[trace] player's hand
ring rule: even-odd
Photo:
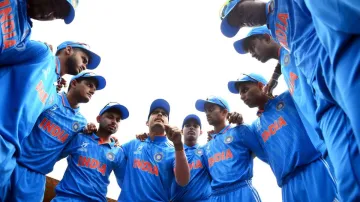
[[[68,86],[66,84],[66,80],[62,78],[61,77],[57,83],[57,86],[56,87],[58,93],[62,88]]]
[[[95,124],[93,123],[88,123],[84,129],[83,128],[83,133],[87,134],[91,134],[95,132],[97,132],[97,128]]]
[[[263,88],[263,92],[268,96],[272,98],[274,97],[273,95],[273,91],[276,87],[278,83],[279,82],[273,79],[270,79],[270,80],[267,85]]]
[[[43,43],[48,46],[53,53],[53,46],[50,44],[46,42]]]
[[[230,124],[236,124],[238,125],[243,124],[243,118],[241,114],[236,112],[230,112],[232,113],[228,113],[227,117],[227,121],[228,120]]]
[[[148,134],[146,133],[141,133],[143,134],[138,134],[136,135],[136,139],[141,140],[139,141],[143,142],[148,138]]]
[[[212,135],[216,132],[213,130],[206,132],[208,133],[207,142],[211,141],[213,139]]]
[[[110,136],[110,138],[114,140],[115,144],[116,147],[120,147],[121,146],[119,142],[117,137],[113,136]]]
[[[173,142],[174,146],[176,147],[181,145],[182,147],[182,134],[181,129],[180,131],[177,127],[173,127],[168,125],[164,125],[165,127],[166,134],[169,140]]]

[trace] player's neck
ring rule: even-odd
[[[274,54],[273,59],[280,60],[281,52],[281,46],[277,44],[275,45],[274,46],[274,51],[272,51]]]
[[[185,140],[185,142],[184,142],[186,146],[191,147],[195,146],[197,143],[197,141],[195,140]]]
[[[97,136],[103,140],[103,142],[110,142],[110,137],[112,134],[107,131],[102,129],[103,128],[99,128],[99,129],[96,133]]]
[[[60,66],[60,75],[61,77],[65,75],[65,73],[66,75],[68,71],[67,68],[66,61],[61,59],[60,58],[59,56]]]
[[[263,96],[262,99],[259,99],[258,109],[260,110],[264,110],[266,104],[269,100],[270,98],[267,96]]]
[[[155,136],[165,136],[165,133],[160,131],[150,131],[149,136],[151,140],[154,140]]]
[[[75,109],[79,107],[79,103],[77,99],[76,100],[75,96],[70,95],[72,94],[72,91],[69,91],[66,96],[69,103],[72,108]]]
[[[226,122],[224,122],[226,121],[222,122],[216,125],[214,125],[214,132],[217,133],[218,133],[227,126]]]

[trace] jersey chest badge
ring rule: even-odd
[[[233,136],[229,135],[225,137],[224,142],[226,144],[228,144],[232,142],[233,140]]]
[[[290,61],[290,55],[288,54],[287,53],[284,57],[283,62],[285,66],[289,65]]]
[[[81,144],[81,148],[78,149],[78,151],[88,152],[87,151],[87,146],[90,144],[88,142],[84,142]]]
[[[157,162],[161,162],[164,156],[163,153],[159,152],[160,153],[156,153],[154,156],[154,160]]]
[[[106,154],[106,158],[110,161],[114,161],[115,157],[115,154],[111,152],[109,152]]]
[[[139,145],[135,152],[133,153],[136,154],[141,154],[143,146],[144,145]]]
[[[75,132],[78,132],[80,128],[80,126],[78,122],[74,122],[72,126],[72,130]]]
[[[201,149],[197,149],[195,152],[196,155],[199,156],[199,157],[203,155],[203,150]]]
[[[282,101],[280,101],[276,106],[276,110],[278,111],[282,110],[285,106],[284,102]]]

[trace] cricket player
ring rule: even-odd
[[[78,0],[3,0],[0,4],[0,23],[2,28],[0,30],[1,35],[0,40],[0,67],[5,67],[8,65],[21,64],[32,58],[35,54],[27,47],[32,45],[29,44],[32,26],[32,19],[43,21],[49,21],[57,19],[63,19],[66,24],[70,24],[73,20],[75,16],[75,9],[78,3]]]
[[[17,161],[17,165],[11,177],[11,185],[7,186],[9,190],[4,190],[2,195],[11,195],[7,197],[7,201],[42,201],[44,195],[46,180],[46,175],[52,171],[55,164],[59,159],[62,151],[67,144],[86,126],[87,122],[85,118],[80,112],[79,104],[89,102],[95,91],[103,89],[106,84],[106,79],[91,72],[83,72],[71,78],[69,89],[67,94],[63,93],[57,95],[51,108],[43,112],[39,117],[34,128],[29,135],[22,142],[21,146],[22,152]]]
[[[183,187],[179,186],[175,181],[172,186],[173,192],[171,201],[176,202],[185,202],[189,201],[198,202],[208,201],[211,193],[211,187],[210,185],[211,179],[206,166],[207,164],[204,155],[204,151],[199,145],[197,141],[199,136],[202,134],[200,118],[196,114],[191,114],[186,116],[183,122],[182,126],[182,130],[184,137],[184,147],[190,170],[190,180],[187,186]]]
[[[90,135],[81,133],[75,136],[73,140],[65,147],[61,155],[63,157],[67,156],[68,166],[62,179],[56,188],[56,196],[52,201],[54,202],[61,201],[101,201],[106,202],[107,187],[109,184],[109,177],[112,171],[115,170],[115,174],[120,185],[122,184],[126,163],[125,157],[121,147],[115,146],[115,142],[110,137],[111,135],[116,133],[119,127],[120,121],[125,120],[129,115],[128,109],[124,106],[118,103],[109,103],[101,110],[97,118],[97,122],[99,123],[99,128],[97,132]]]
[[[262,88],[268,83],[260,74],[250,74],[243,76],[235,81],[230,81],[228,84],[229,92],[240,95],[242,101],[251,108],[257,107],[259,109],[258,114],[259,118],[253,122],[252,129],[262,146],[268,158],[268,162],[277,180],[278,185],[282,188],[282,195],[283,201],[289,202],[294,201],[310,202],[315,201],[330,201],[328,202],[338,201],[335,181],[331,173],[330,168],[322,153],[315,148],[310,139],[294,104],[291,94],[287,91],[274,98],[270,98],[266,94],[262,92]]]
[[[126,160],[127,158],[126,174],[124,178],[121,192],[118,201],[159,201],[168,202],[171,198],[171,186],[174,181],[181,186],[187,185],[190,179],[190,172],[181,137],[181,131],[174,127],[168,125],[170,110],[170,105],[165,99],[157,99],[152,102],[146,124],[149,128],[149,136],[144,143],[136,139],[122,145]],[[169,139],[174,144],[170,145]]]
[[[340,93],[336,91],[337,87],[335,82],[333,68],[329,65],[331,57],[327,57],[327,51],[320,42],[314,27],[311,15],[304,2],[300,2],[285,0],[277,0],[266,3],[258,1],[248,0],[235,0],[225,4],[222,14],[221,30],[225,36],[232,37],[238,32],[241,27],[246,26],[267,25],[271,32],[274,40],[287,49],[295,60],[295,64],[301,71],[305,77],[308,83],[314,90],[315,99],[317,104],[316,117],[323,134],[330,158],[333,164],[339,192],[341,199],[345,201],[355,201],[360,200],[360,176],[358,167],[359,151],[356,132],[357,128],[350,124],[352,120],[344,108],[345,102],[337,98]],[[349,82],[354,81],[354,74],[351,73],[349,78],[343,78],[343,82]],[[356,58],[346,61],[353,61],[357,65]],[[329,79],[334,81],[329,85]],[[354,72],[352,66],[349,71]],[[343,161],[348,162],[345,167]],[[339,125],[345,127],[339,129]],[[349,179],[355,179],[349,183]],[[352,86],[348,88],[354,90]],[[356,107],[352,110],[356,111]],[[349,98],[354,98],[353,95]]]
[[[299,115],[306,130],[315,148],[323,154],[326,152],[326,146],[322,139],[322,134],[317,122],[315,114],[316,110],[316,102],[310,85],[308,85],[307,80],[300,70],[294,63],[294,59],[289,52],[272,39],[270,32],[265,25],[260,27],[253,28],[246,37],[235,42],[234,45],[235,50],[240,54],[245,54],[249,53],[258,60],[264,63],[271,59],[279,60],[280,65],[280,69],[275,71],[271,80],[277,84],[278,79],[281,74],[283,75],[289,90],[296,104],[295,107],[299,110]]]
[[[57,98],[56,87],[56,83],[63,75],[67,74],[76,75],[86,69],[94,69],[100,64],[100,56],[91,51],[88,46],[82,43],[67,41],[59,45],[55,56],[54,57],[48,46],[43,43],[32,41],[37,46],[33,50],[35,56],[29,61],[21,65],[11,66],[0,68],[0,85],[5,86],[0,92],[0,97],[5,98],[0,100],[0,118],[1,122],[0,127],[0,172],[2,176],[0,179],[0,188],[10,182],[9,181],[10,176],[16,164],[16,159],[21,153],[20,142],[28,135],[29,135],[41,113],[51,107]]]
[[[260,144],[251,130],[249,126],[240,124],[233,128],[225,123],[229,114],[230,109],[228,103],[222,97],[211,96],[205,100],[201,99],[197,100],[195,105],[197,110],[205,113],[209,124],[214,126],[214,133],[211,139],[204,148],[207,162],[207,166],[212,179],[211,183],[212,193],[209,201],[225,201],[229,202],[246,201],[261,201],[261,200],[251,181],[253,169],[253,152],[262,160],[267,161],[267,157],[264,152]],[[238,118],[233,117],[239,115],[231,114],[230,120],[234,123],[242,123],[242,117]]]

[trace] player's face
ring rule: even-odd
[[[220,123],[226,119],[226,110],[224,110],[219,106],[215,104],[211,103],[205,103],[205,115],[206,113],[207,120],[209,124],[214,126]]]
[[[119,124],[121,120],[121,113],[116,110],[112,110],[110,109],[100,116],[99,122],[100,126],[101,129],[106,131],[110,134],[113,134],[117,132]]]
[[[67,59],[66,64],[68,68],[68,74],[72,75],[76,75],[84,70],[88,69],[87,68],[87,65],[89,61],[89,57],[85,52],[80,50],[74,51],[74,49],[72,49],[71,53]]]
[[[147,124],[152,131],[164,131],[165,127],[164,128],[164,124],[168,124],[168,115],[166,111],[160,108],[157,108],[151,113],[148,121]]]
[[[269,41],[264,38],[259,38],[255,37],[248,40],[244,48],[249,53],[255,58],[263,63],[267,62],[270,58],[271,60],[273,54],[272,53],[273,50]]]
[[[67,16],[70,11],[70,7],[69,3],[65,0],[29,0],[27,1],[28,7],[28,13],[29,17],[37,20],[44,21],[49,21],[57,19],[63,19]]]
[[[97,85],[97,81],[94,79],[84,79],[86,80],[82,80],[79,82],[75,82],[76,86],[73,87],[77,96],[79,103],[86,103],[90,101],[96,90]]]
[[[244,103],[251,108],[258,107],[259,105],[259,101],[262,100],[263,94],[257,83],[251,82],[245,82],[238,85],[238,88],[241,99],[245,102]]]
[[[229,14],[227,18],[229,24],[234,27],[250,27],[261,26],[265,24],[266,24],[266,15],[265,10],[266,4],[265,2],[250,0],[243,0],[235,6],[235,7]]]
[[[196,143],[199,136],[200,136],[201,130],[199,125],[196,120],[192,119],[189,119],[185,124],[183,128],[183,131],[185,143],[190,141],[194,141]]]

